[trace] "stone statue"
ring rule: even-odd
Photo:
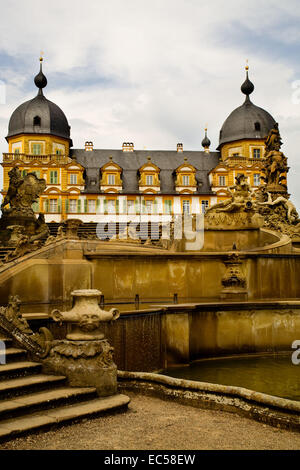
[[[284,154],[280,150],[282,143],[277,122],[272,130],[271,129],[266,139],[265,144],[265,162],[264,173],[266,173],[262,177],[266,184],[268,189],[274,189],[281,192],[286,190],[286,184],[283,184],[283,182],[286,178],[286,173],[288,172],[287,159]]]
[[[252,194],[245,175],[241,174],[241,175],[236,176],[236,184],[228,189],[231,195],[230,198],[214,205],[207,209],[205,216],[205,229],[217,230],[226,229],[230,230],[249,229],[259,228],[263,224],[263,220],[256,211],[252,199]]]
[[[46,187],[46,180],[37,178],[34,173],[28,173],[25,177],[21,177],[21,173],[17,166],[8,172],[9,178],[10,178],[8,191],[1,206],[2,212],[16,215],[23,214],[21,215],[33,216],[32,204],[37,201],[39,196],[42,194]],[[5,208],[9,204],[11,208]]]
[[[228,190],[231,196],[231,198],[227,200],[223,201],[212,206],[206,210],[206,214],[210,212],[236,212],[242,210],[250,210],[253,204],[252,203],[250,187],[244,174],[236,176],[236,185],[232,186]]]

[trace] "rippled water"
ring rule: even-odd
[[[173,377],[204,382],[215,383],[226,385],[238,386],[276,396],[300,401],[300,365],[293,365],[291,359],[292,352],[284,354],[259,356],[255,355],[242,357],[223,358],[197,361],[188,366],[171,368],[164,370],[162,374]]]

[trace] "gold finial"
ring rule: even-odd
[[[114,160],[113,159],[113,156],[111,154],[109,157],[110,161]]]
[[[184,157],[184,161],[187,162],[188,161],[187,157]]]
[[[40,51],[40,59],[39,59],[41,63],[43,61],[43,57],[44,53],[43,51]]]
[[[248,59],[246,59],[246,63],[245,70],[248,71],[249,69]]]

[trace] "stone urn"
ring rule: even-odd
[[[71,293],[73,300],[73,306],[71,310],[63,312],[56,309],[51,312],[50,316],[57,322],[65,322],[70,324],[69,331],[67,334],[66,338],[73,341],[94,340],[100,340],[104,338],[104,334],[100,329],[101,322],[107,322],[117,320],[120,315],[119,311],[115,308],[113,308],[109,311],[102,310],[99,306],[100,298],[102,294],[99,290],[93,289],[85,290],[76,290]]]
[[[96,388],[99,396],[107,396],[117,393],[117,367],[113,360],[113,349],[109,343],[104,337],[104,333],[101,330],[101,322],[110,322],[116,320],[120,315],[117,309],[113,308],[109,311],[102,310],[99,306],[101,291],[92,289],[90,290],[76,290],[71,293],[73,300],[73,307],[68,311],[61,311],[56,309],[51,312],[50,317],[56,322],[68,324],[68,331],[65,339],[61,340],[56,340],[52,342],[52,348],[48,357],[44,362],[46,370],[67,376],[70,386],[92,386]]]
[[[65,237],[68,239],[77,239],[79,238],[78,234],[78,230],[80,226],[81,226],[83,222],[81,220],[77,219],[67,219],[64,223],[66,230]]]

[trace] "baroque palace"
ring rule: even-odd
[[[42,70],[42,57],[40,63],[40,71],[34,80],[38,90],[37,96],[19,106],[13,113],[10,119],[7,138],[8,152],[3,155],[4,184],[2,194],[5,198],[9,184],[9,171],[17,165],[24,175],[33,171],[38,177],[46,180],[47,186],[39,201],[35,203],[33,208],[36,213],[44,213],[46,222],[60,222],[70,218],[77,218],[85,222],[97,222],[101,220],[109,220],[115,214],[134,215],[152,214],[153,219],[158,215],[168,217],[173,214],[185,213],[194,214],[204,213],[206,208],[229,197],[229,191],[237,175],[245,174],[253,192],[259,187],[264,157],[264,140],[275,124],[275,120],[268,112],[252,103],[250,96],[255,87],[248,77],[248,65],[246,69],[246,78],[240,89],[246,98],[243,104],[231,112],[221,128],[217,151],[211,151],[206,129],[202,144],[204,151],[186,151],[179,142],[175,151],[152,151],[135,149],[133,143],[124,142],[121,150],[95,149],[92,141],[86,141],[84,149],[73,149],[69,123],[64,113],[57,105],[46,98],[43,91],[47,84],[47,80]]]

